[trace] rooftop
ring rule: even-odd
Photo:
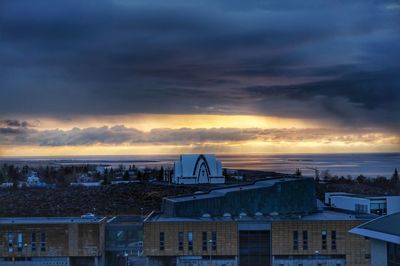
[[[9,218],[0,218],[0,225],[17,224],[17,225],[32,224],[87,224],[100,223],[104,221],[105,221],[106,217],[83,218],[79,217],[11,217]]]
[[[330,196],[337,197],[339,197],[337,196],[344,197],[361,198],[378,200],[383,199],[385,199],[389,197],[399,197],[400,199],[400,196],[396,195],[380,195],[382,196],[375,195],[377,196],[359,194],[355,194],[343,192],[328,192],[324,193]]]
[[[277,178],[271,178],[255,181],[254,183],[248,184],[236,185],[230,186],[226,186],[222,188],[215,188],[210,190],[206,192],[197,192],[193,194],[187,195],[176,196],[165,198],[169,201],[176,202],[190,201],[194,199],[204,199],[221,197],[225,195],[230,192],[242,191],[246,190],[250,190],[258,188],[274,186],[273,185],[280,182],[291,181],[302,179],[301,177],[291,177],[289,176],[284,178],[279,177]]]
[[[368,220],[375,218],[378,215],[364,214],[359,214],[342,211],[327,209],[310,214],[306,215],[281,215],[277,213],[264,214],[252,215],[236,216],[202,217],[170,217],[166,216],[161,213],[152,213],[143,221],[148,222],[194,222],[217,221],[260,221],[264,222],[279,221],[292,220],[315,221],[337,221]]]
[[[371,238],[389,242],[400,244],[400,212],[396,213],[375,219],[350,230],[350,232],[356,234]]]

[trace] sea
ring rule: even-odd
[[[400,169],[400,153],[364,153],[360,154],[282,154],[278,155],[264,154],[254,154],[238,155],[216,154],[217,158],[221,161],[224,168],[240,170],[238,169],[268,171],[292,174],[298,169],[305,175],[314,176],[317,169],[321,174],[328,171],[330,175],[344,176],[345,177],[350,176],[354,178],[360,175],[372,178],[382,176],[390,178],[393,175],[395,168]],[[179,160],[179,155],[175,154],[171,155],[139,155],[109,156],[75,156],[33,157],[14,157],[10,158],[4,157],[0,158],[0,163],[8,163],[50,165],[90,164],[106,165],[114,167],[133,165],[140,168],[150,168],[163,166],[165,168],[172,167],[174,161]]]

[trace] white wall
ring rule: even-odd
[[[331,206],[335,208],[343,209],[348,210],[355,211],[355,207],[357,203],[358,204],[367,205],[367,211],[369,214],[370,210],[370,199],[352,197],[340,196],[332,196],[331,199]]]
[[[371,240],[371,266],[378,266],[387,265],[387,249],[386,242],[380,240],[372,239]]]
[[[388,196],[387,199],[387,213],[388,215],[393,213],[400,212],[400,196]]]

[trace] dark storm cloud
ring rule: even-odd
[[[290,117],[327,119],[342,122],[346,125],[374,126],[398,129],[395,120],[398,115],[400,54],[400,5],[398,1],[301,1],[142,1],[44,1],[0,1],[0,114],[5,117],[20,116],[54,116],[63,118],[84,115],[143,113],[240,113],[263,114]]]
[[[395,129],[400,129],[398,117],[400,117],[399,98],[400,100],[400,68],[393,68],[382,71],[355,73],[349,74],[335,79],[301,84],[281,86],[261,86],[249,87],[244,89],[265,104],[261,104],[261,106],[274,106],[275,113],[272,111],[269,113],[279,115],[280,108],[274,104],[274,100],[279,103],[285,99],[295,103],[292,107],[285,106],[287,112],[293,117],[300,116],[312,116],[311,112],[320,111],[313,116],[316,117],[327,117],[336,118],[344,122],[349,123],[355,126],[366,125],[371,126],[379,124],[383,126],[385,125]],[[311,108],[302,108],[302,106],[296,106],[297,102],[308,103]]]
[[[297,129],[293,128],[269,129],[249,128],[244,129],[228,128],[192,129],[188,128],[174,129],[159,128],[146,132],[123,126],[105,127],[79,128],[74,128],[70,130],[48,130],[40,131],[35,129],[21,128],[0,128],[0,142],[3,145],[25,145],[58,146],[103,145],[127,145],[131,144],[174,145],[195,145],[207,143],[236,143],[244,141],[260,141],[273,143],[286,142],[292,142],[294,143],[306,141],[325,143],[325,144],[334,142],[351,143],[358,142],[367,144],[378,143],[400,144],[399,138],[392,135],[386,135],[372,130],[362,129],[355,134],[351,128],[342,128],[339,130],[335,130],[323,128]]]
[[[18,127],[24,127],[22,128],[31,127],[35,127],[38,122],[37,121],[33,122],[24,121],[15,119],[7,119],[5,120],[0,120],[0,126],[4,126],[13,128]]]

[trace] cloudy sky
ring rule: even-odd
[[[400,0],[339,0],[335,1],[227,0],[100,0],[86,1],[64,0],[0,0],[0,156],[40,155],[176,153],[196,152],[243,153],[369,152],[400,152]]]

